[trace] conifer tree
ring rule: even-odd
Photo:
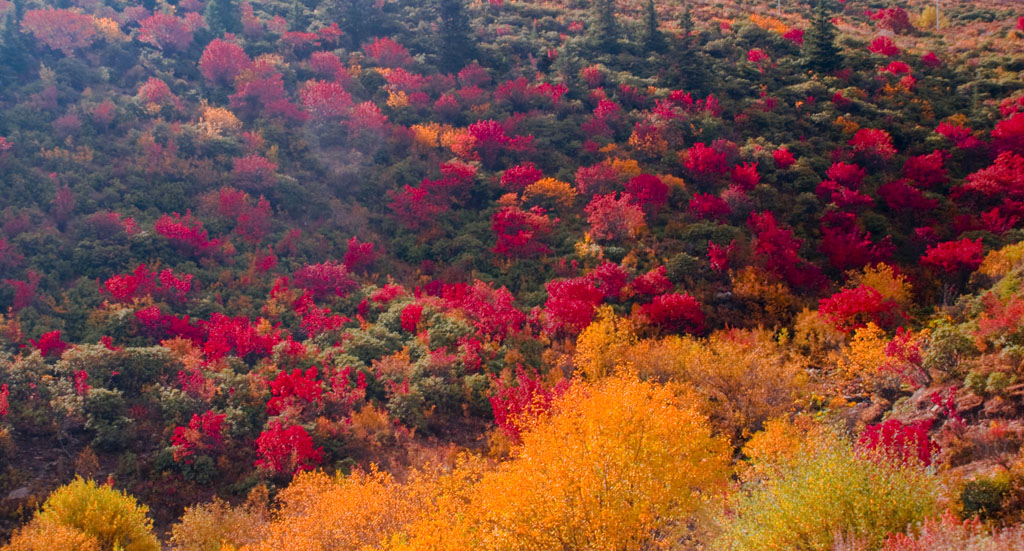
[[[681,40],[682,44],[680,45],[685,49],[693,48],[693,40],[694,24],[690,7],[687,2],[679,23],[679,26],[682,33]]]
[[[439,36],[439,55],[442,69],[451,72],[457,71],[463,67],[467,60],[472,59],[475,48],[471,35],[472,30],[470,24],[469,17],[466,11],[464,0],[438,0],[438,10],[440,19]]]
[[[22,73],[27,68],[28,60],[26,54],[27,48],[21,32],[21,20],[25,10],[25,0],[13,0],[12,5],[7,11],[3,19],[3,26],[0,32],[0,65],[16,74]],[[13,82],[14,78],[2,78],[3,82]],[[12,77],[14,75],[4,75]]]
[[[594,0],[592,21],[590,25],[590,38],[593,45],[603,53],[618,53],[619,28],[615,12],[616,4],[615,0]]]
[[[648,0],[646,7],[642,34],[643,48],[646,53],[660,53],[666,50],[667,45],[664,34],[659,29],[659,21],[655,7],[654,0]]]
[[[823,0],[819,0],[815,15],[806,38],[804,61],[807,68],[820,73],[830,73],[842,66],[842,57],[839,49],[835,43],[835,28],[831,20],[830,13],[826,8]]]
[[[377,36],[382,24],[382,15],[375,5],[374,0],[327,0],[326,13],[331,22],[337,22],[341,28],[350,39],[352,48],[357,49],[370,38]]]
[[[309,20],[305,6],[301,0],[293,0],[288,14],[288,27],[290,31],[300,32],[304,32],[308,29]]]
[[[687,3],[679,23],[681,35],[673,48],[673,65],[669,71],[668,78],[686,90],[697,95],[702,95],[710,92],[710,86],[711,76],[708,67],[712,62],[701,50],[698,44],[693,18],[689,3]]]
[[[208,26],[214,37],[222,36],[225,33],[238,33],[242,31],[241,14],[237,3],[233,0],[209,0],[204,16]]]

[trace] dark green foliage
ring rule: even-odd
[[[205,18],[210,30],[216,38],[226,33],[238,33],[242,32],[241,14],[239,7],[235,0],[209,0],[205,13]]]
[[[129,436],[126,432],[132,421],[126,416],[126,404],[121,391],[102,388],[94,388],[89,390],[88,394],[85,399],[86,429],[92,431],[94,436],[92,444],[95,448],[105,451],[116,451],[122,449],[128,441]]]
[[[288,20],[288,27],[290,31],[303,32],[307,30],[309,23],[309,19],[306,8],[302,0],[293,0],[289,9],[287,20]]]
[[[825,6],[824,1],[819,1],[811,26],[807,33],[804,46],[804,63],[807,68],[818,73],[831,73],[843,65],[843,59],[839,49],[835,42],[836,36],[835,27],[831,20],[831,15]]]
[[[963,505],[963,515],[967,518],[977,516],[983,520],[996,518],[1002,510],[1004,497],[1012,488],[1007,476],[997,476],[976,479],[967,483],[961,492],[960,498]]]
[[[475,45],[471,35],[472,31],[464,0],[438,0],[438,13],[440,20],[438,39],[438,54],[441,69],[450,72],[456,72],[464,66],[467,62],[475,57]]]
[[[337,22],[350,41],[351,48],[358,49],[371,38],[380,34],[383,23],[383,14],[375,5],[375,0],[327,0],[325,12],[329,22]]]
[[[612,54],[619,52],[619,40],[620,30],[616,16],[616,0],[594,0],[592,4],[592,13],[588,31],[588,35],[591,47],[595,48],[599,53]]]
[[[644,51],[648,53],[659,53],[664,52],[667,47],[667,42],[665,37],[659,28],[659,21],[654,2],[654,0],[648,0],[645,11],[643,26],[641,33],[641,38]]]

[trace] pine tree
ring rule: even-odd
[[[358,49],[370,38],[378,35],[382,25],[382,13],[376,8],[374,0],[328,0],[326,13],[331,22],[336,22],[349,38],[353,49]]]
[[[463,67],[466,61],[474,57],[475,46],[471,36],[472,31],[468,15],[465,9],[464,0],[438,0],[438,10],[440,19],[439,38],[439,55],[442,69],[451,72],[457,71]]]
[[[808,69],[821,73],[831,73],[840,67],[843,61],[839,49],[835,43],[835,28],[831,20],[830,14],[826,8],[823,0],[819,0],[814,19],[806,38],[804,63]]]
[[[615,0],[593,0],[593,20],[590,26],[590,36],[592,44],[603,53],[617,53],[619,48],[618,40],[619,36],[619,29],[615,12],[616,4]]]
[[[692,13],[688,2],[679,23],[682,34],[674,46],[673,57],[674,63],[666,75],[669,80],[679,85],[684,89],[696,95],[703,95],[711,91],[711,84],[712,76],[707,67],[713,62],[701,50],[698,45]]]
[[[659,29],[659,21],[655,7],[654,0],[648,0],[642,32],[643,47],[645,52],[650,53],[660,53],[665,51],[667,45],[664,34]]]
[[[690,7],[688,3],[687,3],[679,23],[679,27],[682,32],[681,40],[683,49],[689,49],[693,47],[693,40],[694,24]]]
[[[25,0],[13,0],[12,5],[7,11],[3,20],[3,27],[0,36],[1,43],[0,48],[0,64],[14,73],[6,76],[2,80],[6,82],[14,82],[13,75],[23,73],[28,67],[27,47],[21,31],[21,22],[25,9]]]
[[[238,33],[242,32],[241,14],[238,6],[234,0],[209,0],[205,13],[205,19],[210,30],[215,38],[221,36],[225,33]]]
[[[293,0],[288,15],[288,27],[290,31],[301,32],[305,32],[307,29],[309,24],[309,20],[305,6],[301,0]]]

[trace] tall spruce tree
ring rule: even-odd
[[[290,31],[300,32],[304,32],[308,29],[309,19],[306,7],[301,0],[292,0],[287,19],[288,23],[288,27]]]
[[[703,53],[698,43],[692,13],[688,2],[679,22],[681,35],[674,45],[672,59],[673,63],[666,75],[668,79],[687,91],[699,95],[704,95],[711,91],[712,76],[708,68],[712,61],[708,56]]]
[[[358,49],[370,38],[379,35],[383,22],[383,16],[381,12],[375,5],[375,0],[327,0],[325,13],[331,22],[336,22],[349,38],[352,49]]]
[[[3,82],[13,82],[15,75],[23,73],[28,67],[27,45],[21,32],[21,22],[25,9],[25,0],[13,0],[12,5],[7,11],[3,19],[3,26],[0,32],[0,66],[5,67]]]
[[[659,28],[659,19],[655,7],[654,0],[648,0],[645,11],[644,21],[641,35],[643,48],[646,53],[661,53],[665,51],[667,47],[667,43],[664,35]]]
[[[616,17],[616,0],[593,0],[592,9],[592,19],[589,30],[590,40],[593,46],[603,53],[617,53],[619,49],[619,28]]]
[[[438,43],[439,49],[438,55],[441,67],[444,71],[455,72],[462,68],[466,62],[475,56],[475,44],[472,38],[472,31],[468,14],[465,8],[464,0],[438,0],[438,13],[440,20]]]
[[[689,3],[687,3],[679,23],[680,30],[683,35],[680,37],[682,49],[689,49],[693,47],[693,42],[694,24]]]
[[[205,12],[205,20],[210,30],[214,37],[218,37],[226,33],[239,33],[242,31],[241,14],[238,4],[233,0],[209,0]]]
[[[843,63],[842,55],[835,43],[836,31],[831,19],[830,13],[827,9],[823,0],[819,0],[812,23],[806,38],[806,43],[804,47],[804,63],[807,68],[818,73],[830,73],[841,67]]]

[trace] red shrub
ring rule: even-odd
[[[938,205],[937,199],[931,199],[924,196],[923,192],[909,185],[906,180],[902,179],[887,183],[879,187],[878,192],[879,196],[884,199],[889,208],[898,211],[920,212],[935,209]]]
[[[247,189],[263,189],[271,187],[276,183],[276,173],[278,165],[264,157],[257,155],[251,155],[232,159],[232,178],[235,184]]]
[[[123,303],[129,303],[134,299],[148,295],[154,292],[156,288],[153,273],[147,269],[146,264],[141,264],[130,274],[121,274],[112,276],[104,282],[102,291],[109,295],[116,301]]]
[[[882,8],[874,12],[869,12],[870,18],[875,21],[878,29],[890,30],[898,34],[911,32],[915,29],[910,21],[908,13],[902,8],[898,7]]]
[[[35,39],[51,49],[60,51],[67,56],[73,55],[76,49],[84,49],[90,46],[95,39],[97,33],[93,17],[65,9],[45,9],[41,10],[29,10],[24,13],[22,21],[22,28],[32,33]]]
[[[176,462],[184,460],[186,464],[191,464],[193,460],[188,457],[198,452],[203,453],[219,449],[223,442],[222,427],[227,414],[217,414],[212,411],[206,411],[201,416],[194,413],[187,427],[183,426],[175,427],[170,441],[173,448],[173,457]]]
[[[418,325],[422,317],[423,309],[423,304],[412,303],[404,307],[400,314],[400,321],[402,329],[411,333],[415,333]]]
[[[154,230],[159,234],[169,239],[173,242],[191,250],[192,252],[203,253],[217,248],[220,244],[218,240],[210,240],[202,222],[192,217],[191,212],[187,211],[184,217],[175,212],[173,216],[163,215],[154,225]]]
[[[294,284],[311,292],[315,298],[322,298],[329,295],[341,297],[347,296],[352,291],[358,287],[357,283],[349,277],[349,272],[344,264],[329,261],[321,263],[306,265],[294,273]]]
[[[546,316],[545,330],[550,333],[566,333],[574,335],[580,332],[592,321],[595,307],[603,301],[604,294],[594,283],[590,278],[581,277],[561,280],[550,281],[545,285],[548,295],[544,308]]]
[[[409,229],[421,229],[434,223],[437,215],[448,210],[447,206],[440,203],[438,199],[422,188],[415,188],[405,185],[401,191],[389,190],[388,195],[392,200],[388,205],[400,224]]]
[[[861,128],[848,143],[853,147],[854,152],[862,152],[867,154],[876,155],[884,159],[892,158],[897,152],[893,145],[891,137],[887,131],[880,129],[873,129]]]
[[[936,150],[929,154],[921,155],[908,158],[904,165],[903,170],[905,176],[915,182],[918,186],[927,188],[932,186],[947,183],[948,177],[944,165],[945,160],[949,159],[949,153],[943,150]]]
[[[569,381],[564,379],[552,387],[546,387],[539,375],[530,377],[521,365],[517,365],[515,386],[508,386],[496,378],[491,378],[497,390],[490,400],[496,426],[514,441],[519,442],[522,429],[534,419],[548,411],[553,403],[569,387]]]
[[[983,262],[983,247],[981,237],[973,241],[967,238],[957,241],[946,241],[927,248],[926,252],[921,258],[921,263],[947,274],[965,274],[974,271]]]
[[[389,67],[399,67],[407,65],[411,63],[412,59],[407,49],[397,42],[389,38],[385,37],[383,38],[375,38],[372,42],[364,44],[362,49],[366,55],[380,66]]]
[[[41,334],[38,340],[33,339],[29,339],[30,343],[39,350],[43,357],[56,356],[58,359],[66,349],[70,348],[69,344],[61,340],[61,330],[54,330]]]
[[[500,181],[501,186],[515,192],[520,192],[526,189],[530,185],[538,181],[543,177],[543,173],[532,163],[526,163],[511,167],[503,172]]]
[[[161,13],[157,13],[141,21],[137,37],[141,42],[150,44],[162,50],[170,52],[180,52],[187,49],[193,38],[193,32],[184,21],[172,15]]]
[[[375,261],[377,254],[374,250],[374,243],[370,242],[360,242],[355,235],[347,241],[347,248],[342,260],[342,264],[350,271],[368,267]]]
[[[727,170],[725,154],[717,151],[709,147],[703,142],[698,142],[686,151],[684,165],[693,175],[709,175],[724,174]]]
[[[698,301],[688,293],[671,293],[655,297],[651,303],[643,306],[641,310],[642,315],[652,325],[666,331],[677,332],[700,333],[704,331],[705,316]]]
[[[708,219],[721,221],[725,221],[731,213],[729,205],[721,198],[711,194],[695,193],[689,203],[688,208],[688,212],[696,218],[701,219]]]
[[[630,284],[630,286],[635,294],[654,296],[660,295],[669,292],[674,288],[674,284],[667,278],[667,271],[666,266],[662,265],[642,275],[636,277]]]
[[[199,62],[199,69],[206,81],[211,84],[225,85],[233,83],[236,77],[252,65],[252,61],[238,44],[220,39],[214,39],[204,50]]]
[[[784,147],[781,147],[773,152],[773,160],[777,169],[784,170],[795,164],[796,160],[792,153]]]
[[[317,380],[318,371],[316,366],[312,366],[304,372],[297,368],[290,373],[286,371],[279,372],[275,379],[269,383],[272,397],[267,403],[266,410],[268,416],[278,415],[287,409],[294,407],[300,409],[307,404],[319,404],[322,398],[323,388],[321,381]]]
[[[1015,112],[1007,118],[998,122],[991,134],[994,140],[994,144],[999,151],[1012,151],[1020,154],[1024,154],[1024,112]]]
[[[303,427],[295,425],[285,428],[278,420],[269,424],[268,429],[262,432],[256,442],[258,454],[262,457],[254,463],[256,467],[271,470],[278,474],[291,474],[304,470],[313,470],[323,459],[323,447],[314,448],[312,438]]]
[[[866,326],[870,321],[883,328],[893,326],[900,316],[899,307],[897,303],[890,299],[885,298],[875,289],[866,285],[861,285],[852,289],[845,289],[829,297],[819,301],[819,313],[836,329],[845,333],[849,333],[858,328]]]
[[[541,241],[551,232],[554,222],[547,215],[543,208],[535,206],[526,212],[518,207],[504,207],[493,215],[491,221],[491,229],[495,233],[497,240],[492,252],[508,257],[523,258],[547,254],[551,250]]]
[[[898,55],[902,52],[888,36],[877,36],[871,43],[868,48],[872,53],[879,54],[888,57],[893,57]]]
[[[752,191],[760,182],[760,176],[758,172],[757,162],[752,163],[745,163],[735,166],[731,170],[731,179],[734,186],[744,191]]]
[[[617,197],[617,192],[606,195],[596,195],[584,209],[589,224],[592,237],[599,240],[621,240],[634,237],[646,226],[642,210],[631,201],[629,194],[623,194],[621,198]]]
[[[643,209],[655,212],[667,203],[668,195],[668,186],[655,176],[648,174],[640,174],[626,182],[625,189],[626,193],[630,196],[632,201]]]
[[[926,467],[931,465],[933,454],[939,452],[939,446],[930,439],[928,432],[932,425],[932,419],[923,419],[909,424],[905,424],[897,419],[890,419],[884,422],[867,426],[858,441],[857,446],[860,450],[888,461],[894,461],[906,466],[914,462]]]
[[[305,110],[311,115],[314,120],[323,121],[345,117],[351,113],[353,106],[352,98],[339,83],[312,80],[306,83],[300,91],[301,102]]]

